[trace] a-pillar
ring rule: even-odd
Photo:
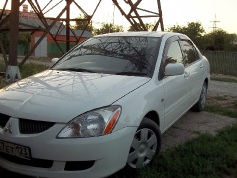
[[[19,10],[20,0],[12,0],[11,2],[11,6],[10,25],[10,37],[9,56],[9,60],[6,72],[6,81],[8,82],[12,82],[20,79],[21,77],[17,63],[18,49],[18,43],[19,25]]]

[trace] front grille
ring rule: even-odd
[[[38,121],[23,119],[19,119],[19,127],[20,133],[25,134],[33,134],[40,133],[47,130],[52,127],[55,123],[53,122]]]
[[[18,164],[30,166],[34,167],[45,168],[51,168],[53,164],[53,161],[52,160],[48,160],[38,159],[33,158],[30,160],[28,160],[20,158],[13,156],[3,153],[0,152],[0,159],[1,157],[11,162]]]
[[[10,116],[3,114],[0,113],[0,127],[5,127],[6,123],[7,123],[10,117]]]

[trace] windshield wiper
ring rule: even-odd
[[[98,72],[92,70],[81,68],[59,68],[57,69],[56,67],[56,70],[62,70],[69,71],[82,72],[96,73]]]
[[[130,71],[126,72],[119,72],[115,74],[118,75],[122,75],[135,76],[147,76],[147,74],[143,72],[135,72]]]

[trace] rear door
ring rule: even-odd
[[[189,81],[190,85],[189,84],[190,92],[190,106],[195,103],[198,99],[200,95],[201,90],[204,80],[203,82],[203,77],[202,77],[204,73],[203,68],[203,63],[199,54],[197,50],[193,44],[189,39],[181,39],[180,42],[181,49],[183,53],[183,63],[185,66],[186,75],[189,77]]]

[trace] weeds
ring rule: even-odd
[[[211,98],[221,101],[223,101],[227,100],[229,99],[225,97],[227,96],[215,96]]]
[[[233,110],[220,106],[221,105],[208,104],[205,109],[205,111],[214,113],[230,117],[235,118],[237,118],[237,112]]]
[[[211,77],[211,81],[212,80],[218,81],[225,82],[237,83],[237,79],[235,78],[221,77]]]
[[[28,77],[29,76],[33,75],[42,71],[48,69],[48,67],[42,64],[27,63],[25,64],[24,64],[23,68],[20,69],[21,77],[24,78]],[[10,84],[11,83],[6,83],[4,79],[4,75],[1,81],[0,79],[0,88],[6,87],[5,86]],[[4,65],[6,65],[2,62],[0,62],[0,72],[5,72],[5,69]]]
[[[46,66],[41,64],[28,63],[24,65],[22,69],[20,69],[21,74],[22,78],[25,78],[32,75],[40,72],[49,68],[49,67]]]
[[[220,132],[215,136],[207,134],[203,134],[197,138],[193,140],[187,142],[183,145],[172,149],[157,157],[153,163],[150,167],[140,171],[140,177],[148,178],[168,178],[173,177],[177,178],[212,177],[222,177],[222,175],[230,175],[237,178],[237,139],[237,124],[226,128]]]
[[[237,109],[237,101],[234,101],[233,104],[236,109]]]

